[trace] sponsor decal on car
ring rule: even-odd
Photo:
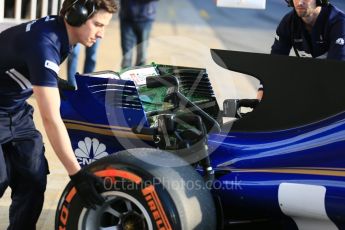
[[[84,140],[78,142],[78,147],[75,151],[75,155],[80,165],[84,166],[89,164],[99,159],[109,155],[110,154],[106,152],[106,146],[102,143],[100,143],[98,139],[94,138],[87,137],[86,136]]]

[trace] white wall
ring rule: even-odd
[[[37,15],[41,17],[45,16],[49,14],[57,15],[63,1],[61,0],[9,0],[9,1],[4,0],[0,0],[0,23],[4,22],[15,23],[19,23],[25,21],[36,19]],[[25,8],[24,6],[27,1],[27,7]],[[14,2],[13,6],[10,6],[10,3],[12,3]],[[21,14],[25,15],[24,17],[20,17],[23,15]],[[22,13],[22,11],[26,11],[24,12]]]

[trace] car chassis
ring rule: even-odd
[[[255,110],[245,114],[240,114],[241,100],[230,99],[223,102],[223,110],[219,109],[206,69],[155,64],[131,69],[132,79],[123,79],[110,71],[77,75],[78,90],[62,90],[61,113],[69,134],[77,159],[84,168],[103,178],[105,183],[101,193],[106,199],[105,205],[94,210],[88,210],[83,207],[71,182],[67,185],[60,199],[56,214],[56,229],[191,229],[249,229],[259,226],[268,229],[345,229],[345,223],[345,92],[342,88],[345,84],[345,67],[343,62],[319,60],[220,50],[210,50],[216,63],[225,68],[254,76],[264,84],[264,98],[259,104],[253,99]],[[135,74],[146,68],[152,68],[158,73],[140,80]],[[172,182],[182,182],[182,186],[171,187]],[[224,117],[235,118],[228,122],[223,122]]]

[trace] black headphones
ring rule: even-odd
[[[316,0],[316,5],[319,6],[327,6],[329,4],[329,0]],[[293,7],[293,5],[294,7],[293,0],[285,0],[287,3],[289,7]]]
[[[94,11],[96,11],[94,2],[91,0],[76,0],[68,7],[67,8],[65,15],[65,19],[68,24],[75,27],[78,27],[85,23],[90,16],[96,12]]]

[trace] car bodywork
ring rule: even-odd
[[[160,65],[152,65],[157,69],[158,75],[175,75],[179,81],[181,92],[194,103],[220,124],[221,132],[209,132],[207,142],[208,150],[215,177],[210,187],[216,203],[219,229],[240,228],[249,224],[262,224],[273,229],[285,228],[290,229],[345,229],[345,111],[345,92],[342,88],[345,84],[345,66],[342,62],[307,59],[230,51],[212,50],[212,58],[222,67],[257,77],[264,85],[264,98],[255,110],[234,121],[223,123],[224,112],[220,110],[205,69]],[[135,132],[134,128],[148,128],[156,122],[153,117],[156,111],[166,109],[161,97],[167,90],[156,91],[139,87],[133,80],[112,79],[99,77],[103,74],[77,75],[78,91],[64,91],[61,109],[61,113],[71,139],[73,148],[80,164],[86,165],[96,160],[124,149],[144,147],[157,148],[153,135],[146,133]]]

